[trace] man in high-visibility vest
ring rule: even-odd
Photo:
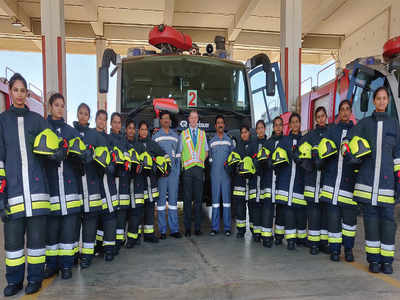
[[[195,235],[201,235],[201,213],[204,179],[204,162],[208,155],[208,145],[205,132],[199,129],[198,126],[199,116],[197,110],[192,110],[189,115],[188,119],[189,123],[189,128],[181,132],[181,158],[183,169],[184,204],[184,214],[185,236],[190,238],[191,234],[192,206],[192,201],[194,202],[195,218]]]

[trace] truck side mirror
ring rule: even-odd
[[[367,90],[365,89],[364,88],[361,94],[360,105],[360,111],[363,112],[367,112],[368,110],[369,98],[369,94]]]
[[[270,70],[271,71],[266,72],[266,90],[267,96],[275,96],[275,75],[274,71]]]
[[[109,73],[108,68],[107,66],[103,66],[99,68],[98,81],[99,79],[99,93],[108,93],[109,85]]]

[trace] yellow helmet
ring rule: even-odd
[[[153,166],[153,161],[151,155],[146,151],[139,155],[139,159],[140,163],[142,166],[142,171],[143,171],[148,174],[151,174]]]
[[[257,159],[259,162],[263,162],[267,160],[269,158],[270,154],[270,150],[265,147],[263,147],[258,151],[257,155]]]
[[[354,136],[351,140],[349,144],[349,147],[352,155],[357,159],[365,156],[371,153],[371,149],[369,144],[367,140],[363,138],[358,136]]]
[[[298,147],[299,154],[299,158],[302,159],[311,159],[312,157],[312,153],[311,155],[312,149],[311,143],[305,142]]]
[[[273,153],[272,156],[272,162],[273,166],[276,166],[281,165],[287,163],[289,163],[288,155],[286,150],[280,147],[277,147]]]
[[[100,146],[95,148],[94,160],[101,166],[104,168],[105,168],[109,165],[111,161],[111,157],[108,148],[105,146]]]
[[[115,154],[115,159],[116,159],[115,163],[118,164],[122,164],[120,165],[124,164],[124,163],[126,159],[124,153],[118,148],[120,147],[114,146],[113,150]]]
[[[79,156],[86,150],[86,146],[85,144],[80,137],[78,137],[71,139],[69,142],[69,153],[71,154],[75,154]]]
[[[130,148],[132,149],[129,149],[126,156],[126,160],[133,164],[137,164],[137,166],[140,162],[139,154],[137,152],[134,148]]]
[[[47,128],[37,135],[34,141],[33,150],[34,154],[47,155],[52,155],[58,150],[60,142],[63,140],[57,136],[51,129]]]
[[[155,159],[155,174],[161,176],[168,176],[170,172],[171,168],[171,160],[169,157],[161,156],[157,156]]]
[[[250,156],[246,156],[239,162],[238,167],[238,171],[239,175],[247,177],[251,177],[250,176],[255,174],[256,172],[256,170],[252,159]]]
[[[334,155],[338,152],[336,145],[332,140],[326,138],[322,138],[318,146],[318,155],[320,159],[325,159]]]

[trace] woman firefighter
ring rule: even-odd
[[[26,294],[36,293],[41,287],[45,262],[46,240],[46,219],[50,211],[48,184],[44,166],[46,159],[62,161],[66,154],[67,146],[64,140],[60,140],[55,133],[48,128],[48,124],[40,115],[30,111],[25,104],[27,99],[27,82],[21,75],[16,73],[10,78],[9,85],[10,93],[13,103],[10,109],[0,115],[0,215],[4,223],[4,231],[6,274],[7,285],[4,290],[4,296],[11,296],[17,294],[23,287],[25,271],[25,261],[28,261],[28,284],[25,290]],[[27,258],[25,260],[25,240]]]
[[[345,251],[345,260],[349,262],[354,261],[353,250],[357,223],[357,206],[353,199],[353,193],[356,174],[353,167],[345,162],[342,154],[339,150],[341,144],[353,126],[353,122],[350,119],[352,111],[351,103],[347,100],[343,100],[339,105],[339,122],[329,127],[326,133],[318,146],[319,159],[323,160],[323,166],[324,174],[320,196],[320,202],[327,203],[328,225],[328,236],[329,248],[332,261],[339,261],[342,243]]]
[[[289,119],[289,125],[291,130],[289,135],[281,138],[272,156],[272,163],[277,174],[276,185],[276,203],[286,205],[285,210],[285,237],[287,241],[287,250],[295,250],[296,240],[298,244],[304,244],[306,236],[307,214],[307,203],[304,199],[304,169],[301,168],[301,162],[298,157],[297,152],[297,148],[300,143],[301,137],[300,128],[301,122],[300,115],[296,113],[292,113]]]
[[[304,197],[308,204],[308,239],[310,247],[310,254],[314,255],[318,254],[320,250],[329,254],[328,243],[327,216],[326,203],[319,204],[320,191],[322,179],[321,162],[318,157],[318,146],[327,129],[327,114],[325,108],[321,106],[315,110],[315,118],[317,123],[316,128],[304,136],[299,147],[299,156],[302,160],[301,166],[305,169],[304,178],[305,178]]]
[[[400,128],[397,120],[389,116],[387,112],[389,101],[389,94],[385,87],[380,87],[373,93],[373,102],[375,109],[372,115],[360,121],[350,132],[346,141],[342,147],[345,159],[351,163],[356,164],[359,168],[354,189],[354,201],[360,203],[363,211],[365,235],[365,248],[370,272],[377,273],[381,271],[386,274],[393,274],[392,262],[394,258],[396,226],[394,212],[394,206],[400,190]]]

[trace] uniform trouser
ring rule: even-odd
[[[183,176],[184,202],[184,223],[186,231],[191,229],[192,215],[192,202],[194,203],[195,223],[195,231],[200,230],[201,226],[202,216],[202,208],[204,173],[204,169],[196,166],[184,171]]]
[[[252,212],[253,216],[253,221],[252,219],[253,225],[253,234],[256,235],[261,235],[262,231],[262,221],[263,205],[260,199],[257,203],[256,199],[252,199],[248,201],[249,213],[249,219],[251,215]],[[252,211],[251,213],[250,208],[250,206]]]
[[[369,204],[363,204],[363,208],[365,235],[365,247],[367,255],[367,260],[370,264],[371,262],[386,263],[392,263],[394,258],[395,250],[395,238],[397,225],[396,224],[394,216],[394,206],[384,207],[373,206]]]
[[[63,215],[51,215],[47,217],[47,227],[46,250],[46,266],[51,269],[66,268],[71,268],[74,260],[76,236],[76,228],[77,223],[76,219],[80,217],[80,214]]]
[[[159,199],[155,198],[153,202],[149,201],[150,200],[145,200],[144,207],[144,225],[143,232],[144,236],[147,236],[154,235],[154,218],[155,206],[155,202]]]
[[[141,204],[136,203],[136,206],[129,211],[128,214],[128,229],[127,236],[128,240],[131,239],[137,240],[139,237],[139,226],[143,220],[144,206],[145,205]]]
[[[98,222],[103,225],[102,226],[103,236],[102,245],[104,248],[104,252],[112,251],[114,247],[116,244],[116,234],[117,220],[115,211],[111,213],[107,210],[105,210],[99,214],[99,218]]]
[[[307,207],[302,205],[292,205],[290,206],[286,206],[285,217],[285,236],[286,240],[295,239],[297,238],[298,242],[304,241],[307,236],[306,230],[307,222]]]
[[[350,249],[354,248],[354,242],[356,233],[357,221],[357,205],[349,205],[339,206],[331,204],[327,204],[328,214],[328,239],[330,251],[340,254],[341,250],[342,243],[345,249]]]
[[[212,197],[212,230],[219,231],[220,227],[220,200],[222,197],[223,212],[222,210],[223,216],[224,230],[226,231],[231,230],[231,182],[229,177],[225,176],[222,178],[217,178],[217,176],[212,175],[211,179]]]
[[[328,218],[327,203],[321,203],[310,202],[308,205],[308,239],[312,246],[327,245],[328,243]]]
[[[25,234],[26,232],[27,248],[28,276],[27,278],[28,282],[41,282],[43,279],[43,273],[45,260],[46,244],[46,216],[34,216],[36,217],[23,218],[8,220],[4,223],[4,236],[5,246],[6,279],[9,284],[17,284],[23,282],[25,271],[25,257],[24,253],[25,243]]]
[[[272,239],[273,225],[273,221],[275,206],[271,199],[264,199],[262,202],[262,230],[261,234],[264,241],[265,240]]]
[[[76,219],[75,231],[74,242],[74,254],[76,259],[79,255],[79,244],[81,231],[82,221],[82,217],[83,217],[82,213],[79,213]]]
[[[81,253],[83,258],[91,259],[93,257],[94,253],[94,249],[96,237],[97,222],[98,220],[99,212],[91,212],[87,213],[83,213],[82,224],[82,248]]]
[[[158,224],[159,232],[162,234],[166,234],[167,230],[166,214],[166,210],[167,194],[168,196],[168,224],[170,229],[170,233],[175,233],[179,231],[178,215],[177,210],[178,191],[179,185],[179,171],[172,171],[168,177],[163,177],[159,178],[158,183],[159,196],[157,204]]]
[[[233,200],[235,201],[236,213],[236,226],[239,233],[245,233],[246,231],[246,202],[245,197],[241,196],[233,195]]]
[[[247,201],[247,205],[249,217],[249,226],[250,230],[254,235],[254,202],[252,201]]]
[[[282,239],[284,238],[285,230],[285,209],[286,205],[282,204],[276,204],[275,221],[275,228],[274,233],[275,239]]]
[[[121,245],[124,243],[125,237],[125,231],[128,219],[128,209],[118,209],[120,210],[116,211],[116,241],[117,245]]]

